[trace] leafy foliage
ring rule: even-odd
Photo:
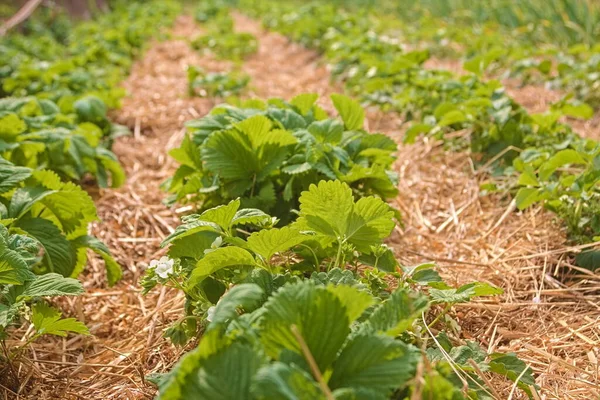
[[[406,130],[405,141],[410,144],[420,135],[429,135],[445,142],[448,147],[462,149],[470,146],[476,164],[485,166],[502,187],[513,193],[520,209],[536,204],[542,204],[564,220],[572,240],[577,243],[590,243],[598,234],[597,218],[600,175],[597,167],[598,145],[596,141],[581,138],[567,125],[559,121],[567,117],[585,119],[593,114],[592,108],[580,100],[593,103],[600,76],[597,72],[598,61],[597,52],[579,44],[574,46],[570,54],[555,61],[557,50],[552,48],[540,59],[535,50],[540,47],[531,44],[532,54],[520,52],[519,40],[503,46],[511,32],[486,25],[493,34],[480,35],[482,27],[476,25],[470,35],[465,33],[464,24],[476,20],[483,22],[482,14],[490,10],[497,12],[506,8],[486,3],[475,6],[480,18],[474,18],[472,7],[464,2],[456,2],[457,12],[452,14],[455,5],[437,8],[434,18],[419,1],[415,7],[398,7],[392,2],[376,1],[377,7],[343,7],[315,2],[307,3],[241,0],[239,4],[244,11],[262,18],[266,26],[324,53],[334,75],[345,84],[348,91],[361,97],[362,101],[399,112],[410,124]],[[512,66],[519,57],[525,58],[518,68],[536,68],[550,80],[572,82],[583,89],[577,94],[569,94],[543,114],[531,114],[507,95],[499,81],[479,77],[499,62]],[[474,73],[458,76],[448,71],[424,68],[423,64],[429,58],[432,47],[421,47],[435,41],[443,48],[449,48],[452,42],[471,53],[464,69]],[[566,155],[576,153],[586,162],[572,162],[553,168],[551,164]],[[405,40],[404,35],[414,39],[414,51],[404,51],[399,44]],[[531,25],[523,24],[524,31],[532,35],[532,41],[539,44],[541,32],[530,32]],[[537,5],[527,9],[532,15],[547,13],[548,9]],[[560,22],[564,16],[558,12],[549,12],[551,18]],[[589,63],[578,72],[578,60]],[[410,20],[411,24],[402,24],[397,16]],[[425,26],[411,23],[421,17]],[[545,172],[538,169],[546,162],[550,163]],[[428,4],[448,3],[440,0],[427,1]],[[569,10],[569,20],[578,14],[573,10]],[[515,36],[527,36],[520,30]],[[522,16],[512,15],[516,22]],[[558,2],[551,2],[559,9]]]
[[[10,231],[31,237],[42,250],[40,257],[32,266],[36,273],[57,273],[65,277],[76,276],[82,271],[87,261],[87,249],[91,249],[104,258],[107,270],[109,284],[113,284],[121,277],[121,269],[111,256],[105,245],[87,234],[88,224],[97,219],[96,210],[92,200],[84,190],[72,183],[63,183],[54,172],[43,170],[32,170],[22,167],[18,167],[1,158],[0,160],[0,223]]]
[[[166,189],[175,195],[169,201],[191,201],[197,203],[200,209],[206,209],[240,197],[242,206],[256,208],[273,214],[284,221],[292,220],[289,210],[298,208],[299,193],[323,179],[338,179],[350,186],[355,196],[376,195],[385,199],[396,195],[395,176],[389,169],[394,159],[395,143],[382,134],[370,134],[362,129],[364,110],[352,100],[343,96],[337,96],[335,102],[343,121],[327,118],[326,114],[316,103],[317,95],[305,94],[296,97],[289,102],[273,99],[266,103],[252,100],[241,108],[224,105],[214,109],[210,115],[187,124],[191,136],[186,137],[181,146],[169,153],[182,165],[165,185]]]
[[[96,97],[88,96],[75,102],[75,108],[71,114],[63,114],[58,106],[50,100],[31,97],[0,99],[0,154],[6,159],[17,165],[36,169],[41,168],[53,170],[63,179],[79,181],[88,175],[94,176],[101,187],[119,187],[124,181],[124,173],[116,156],[103,145],[104,130],[111,132],[112,127],[106,117],[105,105]]]
[[[388,300],[382,302],[367,292],[345,284],[324,286],[308,281],[285,285],[260,303],[261,286],[254,284],[238,285],[222,298],[198,348],[184,356],[172,371],[159,380],[159,399],[182,399],[201,393],[208,398],[258,399],[263,398],[307,398],[314,399],[337,398],[390,398],[393,393],[406,393],[411,390],[411,382],[421,358],[428,357],[435,369],[427,375],[428,379],[443,377],[451,390],[460,393],[461,382],[448,369],[439,349],[433,346],[422,353],[416,345],[421,339],[412,323],[419,314],[399,316],[393,319],[382,317],[384,309],[427,308],[427,300],[406,289],[397,289]],[[530,391],[531,372],[515,362],[516,358],[510,355],[494,355],[493,362],[486,362],[484,352],[474,343],[448,350],[452,354],[461,355],[452,361],[467,369],[470,360],[476,361],[482,369],[493,371],[511,379],[521,375],[523,387]],[[484,392],[481,396],[476,387],[469,390],[469,399],[487,398]],[[408,329],[412,333],[404,338],[395,335]]]
[[[35,275],[32,271],[38,261],[41,248],[39,242],[32,238],[21,234],[11,234],[6,227],[0,224],[0,341],[6,337],[6,329],[11,325],[19,322],[25,316],[29,315],[26,304],[32,301],[39,301],[41,297],[70,296],[83,294],[83,288],[80,282],[71,278],[66,278],[58,274],[52,273],[41,276]],[[87,330],[83,324],[73,319],[61,319],[60,313],[43,302],[37,302],[33,308],[31,319],[36,331],[31,341],[44,334],[50,334],[66,336],[66,332],[87,333]]]
[[[240,94],[246,87],[250,79],[247,75],[232,73],[206,73],[200,68],[192,66],[188,66],[188,92],[190,96],[213,97],[227,97]]]

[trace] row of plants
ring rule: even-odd
[[[69,332],[87,334],[87,329],[83,323],[71,318],[63,318],[58,310],[49,306],[45,299],[58,296],[82,294],[84,288],[75,278],[84,271],[90,249],[104,260],[108,285],[115,285],[123,273],[104,243],[88,233],[90,223],[99,219],[92,199],[78,183],[93,178],[100,187],[119,187],[126,178],[117,158],[110,150],[113,139],[128,132],[126,128],[113,124],[107,116],[108,109],[117,107],[125,92],[118,87],[135,57],[142,51],[144,43],[156,34],[156,29],[173,21],[180,8],[177,2],[152,1],[148,3],[111,2],[112,11],[92,21],[75,23],[53,6],[42,6],[19,30],[4,37],[0,43],[0,137],[0,338],[4,352],[0,357],[4,367],[11,364],[32,341],[45,334],[64,336]],[[29,320],[35,329],[25,342],[13,348],[5,346],[9,328],[21,325]],[[15,382],[19,382],[14,369],[10,367]]]
[[[368,9],[354,9],[350,12],[335,6],[316,2],[300,5],[295,2],[240,0],[238,6],[244,11],[263,18],[266,27],[280,32],[294,40],[323,52],[335,78],[343,81],[348,91],[360,97],[363,103],[376,105],[403,114],[407,127],[405,141],[410,143],[419,135],[429,135],[445,142],[448,147],[461,149],[471,148],[476,164],[488,168],[492,179],[485,189],[513,195],[519,210],[541,203],[566,222],[570,238],[576,243],[587,243],[599,240],[600,228],[597,211],[600,204],[600,147],[596,141],[582,138],[559,119],[564,116],[589,116],[589,105],[564,101],[558,103],[548,113],[530,114],[505,93],[503,86],[497,80],[483,80],[475,75],[456,76],[448,71],[423,68],[423,64],[428,58],[428,52],[423,50],[403,51],[398,36],[388,29],[387,18],[380,19]],[[598,267],[597,251],[578,258],[579,265],[593,269]],[[465,130],[469,135],[452,135]]]
[[[595,3],[583,0],[562,0],[521,2],[513,0],[497,0],[479,4],[458,0],[421,0],[398,6],[397,2],[385,0],[366,0],[358,3],[338,0],[337,5],[353,10],[367,8],[370,15],[377,15],[378,25],[384,24],[404,46],[415,49],[425,49],[434,57],[445,59],[464,59],[463,67],[466,71],[504,78],[509,77],[523,84],[545,84],[548,88],[566,92],[567,98],[573,97],[588,104],[596,110],[600,105],[600,101],[597,94],[600,83],[599,59],[600,55],[597,39],[600,34],[597,22],[600,18],[600,8]]]
[[[505,28],[489,22],[481,24],[476,22],[463,21],[461,12],[466,10],[456,9],[455,13],[445,17],[428,15],[421,16],[418,24],[406,24],[415,18],[401,13],[398,19],[386,21],[388,27],[395,30],[402,37],[402,41],[415,48],[426,48],[435,58],[464,59],[463,70],[480,75],[495,76],[501,78],[510,78],[524,84],[544,85],[549,89],[558,90],[596,109],[600,106],[600,100],[597,93],[600,86],[600,48],[595,42],[587,43],[575,42],[568,45],[549,39],[530,40],[526,35],[529,31],[522,29]],[[537,27],[544,26],[544,20],[540,18]],[[548,25],[553,27],[566,25]]]
[[[203,25],[208,32],[191,39],[191,45],[194,49],[211,54],[220,59],[230,60],[239,65],[242,60],[251,55],[256,53],[258,49],[258,42],[255,36],[249,33],[235,31],[233,19],[230,14],[231,2],[223,0],[200,2],[195,11],[195,20]],[[243,93],[251,79],[247,74],[237,71],[235,66],[233,71],[207,72],[196,66],[188,65],[188,95],[193,96],[227,98],[233,98]]]
[[[236,106],[218,105],[209,115],[188,123],[189,136],[170,154],[182,165],[165,187],[176,195],[174,200],[194,205],[199,212],[184,217],[180,226],[162,243],[169,248],[166,257],[152,261],[141,283],[146,293],[163,284],[185,293],[185,315],[164,332],[177,346],[198,340],[200,345],[186,354],[169,373],[149,377],[159,388],[158,399],[210,398],[235,399],[387,399],[392,398],[495,399],[486,374],[495,374],[510,379],[530,397],[537,388],[530,368],[513,354],[487,353],[475,342],[461,340],[460,327],[450,314],[453,305],[482,296],[493,296],[503,292],[489,283],[475,282],[455,288],[445,284],[431,263],[412,267],[399,265],[392,250],[383,243],[394,229],[400,214],[383,200],[396,196],[396,177],[389,171],[394,160],[395,143],[384,135],[364,131],[364,111],[358,102],[341,95],[331,95],[340,119],[329,117],[319,105],[315,94],[302,94],[287,102],[281,99],[249,100]]]

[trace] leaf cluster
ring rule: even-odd
[[[257,208],[274,215],[285,222],[295,219],[290,210],[298,209],[299,194],[321,180],[336,179],[348,184],[356,197],[374,195],[384,198],[394,197],[397,192],[395,186],[396,176],[390,169],[396,147],[395,142],[382,134],[370,134],[363,130],[364,112],[358,103],[342,95],[333,95],[332,100],[343,121],[331,118],[316,104],[317,94],[304,94],[296,97],[288,103],[278,99],[271,99],[266,103],[252,99],[242,107],[218,106],[208,116],[187,123],[189,134],[179,148],[170,153],[181,165],[174,175],[164,186],[172,194],[171,201],[196,203],[201,210],[220,205],[240,196],[242,207]]]

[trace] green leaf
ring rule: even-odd
[[[341,237],[348,231],[348,217],[351,213],[353,209],[353,199],[351,189],[345,184],[339,181],[322,181],[317,185],[310,185],[309,190],[302,192],[299,200],[300,204],[300,213],[302,222],[307,228],[328,236]]]
[[[403,142],[407,144],[411,144],[415,142],[415,140],[419,135],[429,133],[433,128],[431,125],[423,123],[415,123],[410,126],[405,133]]]
[[[450,289],[439,289],[431,288],[429,293],[432,303],[456,303],[469,302],[473,297],[492,296],[499,295],[504,293],[502,289],[484,282],[475,282],[463,285],[456,289],[452,288]]]
[[[18,186],[18,184],[28,178],[31,174],[31,169],[23,167],[19,167],[12,164],[0,157],[0,194],[5,193],[14,188]]]
[[[600,268],[600,250],[588,250],[577,254],[575,261],[576,265],[593,271]]]
[[[280,229],[276,228],[256,232],[249,236],[247,240],[249,249],[258,254],[268,263],[274,254],[288,250],[306,240],[307,236],[303,235],[297,230],[292,227],[287,226]]]
[[[526,168],[526,170],[522,172],[519,176],[517,184],[519,185],[526,186],[539,186],[539,182],[536,177],[534,172],[531,170],[527,170]]]
[[[261,368],[255,378],[252,387],[252,391],[256,399],[300,400],[327,400],[317,383],[308,373],[297,366],[293,364],[287,364],[275,362]]]
[[[565,165],[572,164],[587,164],[586,160],[578,151],[571,149],[566,149],[560,151],[555,154],[540,167],[539,175],[541,180],[546,180],[559,168]]]
[[[76,101],[73,106],[80,120],[85,122],[89,122],[96,123],[104,121],[106,118],[107,108],[103,101],[99,98],[95,96],[86,96]]]
[[[296,96],[289,102],[298,109],[302,115],[306,115],[312,108],[318,98],[319,97],[317,93],[304,93]]]
[[[327,287],[328,290],[336,295],[336,296],[347,309],[348,318],[350,322],[354,322],[356,320],[375,302],[373,296],[367,292],[355,286],[341,285],[335,285],[331,283]]]
[[[395,214],[388,205],[380,199],[375,197],[370,196],[359,199],[354,206],[349,218],[345,236],[352,243],[362,252],[369,252],[370,246],[380,243],[385,238],[389,236],[394,228],[395,224],[393,220]]]
[[[199,218],[200,220],[214,223],[220,226],[224,231],[228,231],[230,229],[233,220],[240,206],[240,199],[236,199],[225,205],[221,205],[210,209],[205,211],[201,214]]]
[[[175,231],[168,236],[161,244],[161,248],[175,240],[204,231],[210,231],[219,234],[223,233],[221,227],[213,222],[200,220],[200,215],[192,214],[182,218],[182,224],[176,227]]]
[[[373,390],[388,398],[393,390],[404,386],[414,375],[417,365],[420,360],[420,352],[414,348],[390,337],[381,335],[374,335],[358,334],[352,338],[344,348],[333,366],[333,372],[329,381],[329,385],[332,389],[345,388],[368,389]]]
[[[517,206],[519,210],[523,210],[527,208],[533,204],[541,199],[539,194],[539,190],[536,188],[520,188],[517,193],[515,197],[515,201]]]
[[[586,120],[592,118],[594,114],[594,109],[589,105],[585,103],[581,103],[577,104],[567,103],[560,108],[560,111],[565,115],[573,118],[586,119]]]
[[[102,241],[92,236],[86,235],[77,238],[73,242],[74,246],[78,248],[86,248],[92,250],[102,258],[105,263],[105,267],[107,272],[107,279],[110,287],[112,286],[122,278],[122,269],[112,256],[107,246]]]
[[[313,122],[308,128],[308,130],[319,142],[324,143],[338,144],[342,140],[344,128],[338,121],[330,119],[325,120]]]
[[[464,122],[468,120],[466,115],[462,111],[458,110],[453,110],[444,114],[440,121],[438,122],[438,126],[444,127]]]
[[[335,294],[325,288],[304,283],[286,286],[269,299],[264,306],[265,312],[261,321],[261,339],[269,356],[277,360],[285,349],[302,356],[301,348],[297,338],[292,332],[291,326],[295,325],[309,349],[317,364],[320,371],[326,371],[331,365],[350,332],[350,324],[347,311]]]
[[[258,161],[255,153],[250,146],[250,143],[244,138],[242,133],[234,130],[214,132],[207,140],[202,148],[201,152],[203,161],[207,170],[219,175],[222,178],[230,180],[242,180],[247,181],[246,187],[250,187],[253,174],[258,171]]]
[[[426,296],[404,289],[397,289],[392,293],[388,299],[376,308],[365,323],[364,328],[373,332],[380,332],[390,336],[395,336],[403,332],[410,327],[415,319],[428,309],[429,303]]]
[[[77,280],[70,278],[66,278],[58,274],[52,273],[37,276],[33,281],[27,282],[22,293],[19,296],[19,300],[40,297],[67,296],[78,295],[85,292],[84,291],[82,284]]]
[[[194,351],[187,359],[180,362],[174,375],[164,383],[166,387],[159,399],[164,400],[199,399],[224,400],[252,400],[250,393],[250,388],[254,377],[264,362],[263,358],[250,346],[239,343],[235,343],[224,348],[219,349],[213,354],[204,357],[201,351]]]
[[[50,307],[42,302],[33,306],[32,311],[32,322],[38,335],[46,334],[66,337],[69,332],[78,334],[89,335],[89,332],[86,326],[82,323],[73,318],[62,319],[60,311]]]
[[[307,162],[303,162],[305,163],[286,165],[286,166],[282,168],[282,172],[292,175],[301,174],[308,171],[312,169],[312,165]]]
[[[529,367],[514,354],[507,354],[495,353],[490,355],[489,367],[491,371],[504,376],[516,383],[519,378],[517,385],[526,392],[529,398],[533,398],[531,388],[537,388],[532,372],[532,369]]]
[[[187,288],[192,288],[199,284],[208,276],[217,271],[225,268],[246,267],[256,266],[256,263],[252,254],[245,250],[237,247],[221,247],[205,255],[205,257],[198,261],[191,274],[187,283]]]
[[[247,312],[251,312],[262,302],[264,293],[262,289],[258,285],[250,283],[243,283],[235,286],[231,289],[220,299],[215,308],[214,315],[208,329],[213,329],[222,325],[238,316],[237,310],[241,309]]]
[[[343,121],[347,130],[358,130],[363,128],[365,115],[364,110],[358,102],[346,96],[339,94],[332,94],[331,98],[335,107]]]
[[[251,147],[256,149],[267,140],[268,134],[274,125],[268,118],[263,115],[255,115],[233,125],[242,132],[245,133],[250,140]]]
[[[70,276],[76,265],[76,254],[71,244],[60,231],[51,221],[41,218],[28,218],[17,221],[16,225],[39,242],[42,246],[44,251],[44,263],[50,272],[56,272],[63,276]]]
[[[232,221],[232,226],[243,225],[247,225],[262,226],[272,222],[272,218],[267,214],[261,210],[253,208],[245,208],[236,212],[236,213]]]

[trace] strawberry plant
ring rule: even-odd
[[[495,295],[503,292],[489,284],[477,282],[453,288],[445,284],[430,264],[400,270],[393,252],[382,243],[394,228],[394,210],[380,199],[372,196],[355,200],[351,188],[341,181],[322,181],[300,194],[298,219],[283,228],[273,227],[278,221],[258,209],[240,209],[241,199],[184,218],[182,224],[162,243],[169,246],[168,256],[152,262],[142,282],[146,293],[160,283],[182,290],[186,297],[186,315],[166,330],[165,334],[176,344],[183,345],[203,331],[199,348],[185,355],[169,374],[150,378],[159,385],[159,399],[182,399],[200,393],[208,398],[214,397],[217,389],[224,398],[274,398],[307,395],[311,398],[386,398],[409,395],[415,391],[434,392],[443,386],[455,396],[465,395],[469,398],[488,398],[489,393],[473,366],[480,370],[494,372],[513,380],[531,397],[535,384],[530,369],[513,355],[487,354],[475,343],[462,344],[443,333],[433,338],[430,328],[438,324],[454,304],[469,301],[474,297]],[[428,366],[424,387],[418,387],[413,380],[419,363],[425,360]],[[235,372],[227,375],[220,372],[235,364]],[[442,304],[443,310],[432,318],[432,311]],[[385,276],[376,279],[377,271]]]
[[[218,395],[225,398],[252,399],[307,396],[312,399],[353,398],[402,398],[420,390],[426,393],[438,391],[441,387],[454,398],[490,399],[488,390],[473,368],[474,363],[479,370],[489,371],[519,382],[519,386],[530,395],[535,385],[530,369],[512,354],[487,354],[474,342],[459,346],[443,333],[429,341],[424,317],[430,306],[429,298],[407,287],[394,289],[384,301],[359,284],[346,281],[320,282],[314,279],[286,283],[263,273],[230,289],[214,308],[198,348],[185,355],[168,375],[151,377],[159,386],[159,399],[181,399],[200,394],[210,399]],[[414,380],[418,363],[427,363],[425,384],[421,388]],[[234,373],[224,373],[233,367]]]
[[[88,234],[88,224],[97,219],[96,210],[92,200],[84,190],[72,183],[63,183],[54,172],[46,170],[32,170],[28,168],[16,166],[0,157],[0,222],[11,233],[17,233],[31,238],[42,248],[42,254],[31,267],[36,274],[56,273],[66,277],[79,275],[87,263],[87,249],[91,249],[104,259],[109,284],[113,284],[121,277],[121,270],[104,244],[94,237]]]
[[[188,93],[190,96],[213,97],[228,97],[234,95],[238,95],[245,89],[249,82],[250,78],[246,75],[232,72],[228,73],[206,73],[200,68],[189,65],[187,70],[188,76]]]
[[[404,52],[400,44],[407,29],[379,9],[356,7],[350,10],[316,2],[299,5],[294,2],[277,2],[242,0],[238,5],[246,12],[261,17],[268,28],[276,30],[295,40],[323,52],[335,77],[343,81],[348,91],[361,97],[363,101],[401,113],[409,124],[404,141],[411,144],[418,135],[430,135],[454,149],[470,148],[474,154],[475,164],[487,166],[516,197],[521,209],[540,201],[564,220],[575,243],[590,243],[598,236],[596,217],[597,203],[596,194],[600,178],[595,170],[595,144],[578,137],[569,126],[558,121],[561,116],[584,119],[592,116],[593,108],[572,98],[594,102],[592,93],[599,76],[593,71],[597,63],[592,50],[578,46],[571,48],[569,57],[561,57],[557,65],[558,75],[552,74],[553,65],[546,56],[557,55],[551,47],[545,55],[542,48],[535,56],[545,56],[530,67],[551,79],[568,81],[572,79],[580,87],[552,106],[550,111],[542,115],[530,114],[506,94],[500,82],[478,77],[499,61],[510,63],[515,60],[526,60],[527,52],[521,52],[518,43],[508,49],[497,45],[499,37],[503,42],[506,35],[483,35],[479,33],[469,35],[446,24],[440,30],[439,19],[428,19],[427,33],[414,28],[415,46],[419,46],[421,41],[454,39],[467,48],[476,49],[474,56],[465,63],[465,68],[475,74],[458,76],[448,71],[424,68],[423,64],[429,56],[429,49]],[[561,167],[559,173],[530,179],[537,173],[540,161],[562,158],[561,151],[566,149],[584,153],[585,162],[577,162],[578,167]],[[596,268],[598,264],[597,258],[588,253],[581,259]],[[578,73],[575,59],[586,60],[588,66]],[[536,159],[525,176],[523,167]],[[469,135],[453,135],[463,130]]]
[[[289,211],[298,208],[299,193],[323,179],[338,179],[348,184],[356,197],[374,195],[384,198],[396,196],[395,175],[390,169],[396,147],[395,142],[382,134],[370,134],[363,130],[364,111],[355,101],[340,95],[331,96],[342,121],[330,118],[316,103],[317,94],[303,94],[287,102],[275,98],[265,102],[251,100],[244,107],[218,106],[208,116],[187,123],[189,135],[184,140],[181,146],[170,153],[181,165],[174,175],[164,186],[172,195],[170,202],[194,202],[201,211],[240,197],[242,207],[257,208],[274,215],[285,222],[295,219]]]
[[[112,132],[113,128],[106,118],[106,110],[102,102],[92,97],[83,98],[77,101],[72,114],[63,114],[53,101],[32,97],[0,99],[0,154],[6,159],[17,165],[33,168],[43,168],[53,170],[63,179],[78,181],[89,175],[95,177],[101,187],[111,186],[116,187],[120,186],[124,180],[124,173],[115,155],[102,145],[104,134],[102,127]]]

